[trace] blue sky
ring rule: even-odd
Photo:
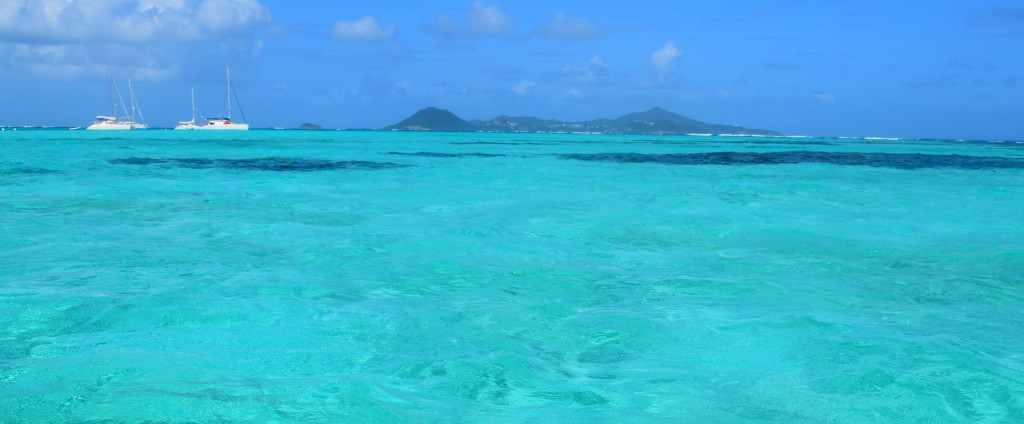
[[[223,113],[224,68],[229,65],[246,119],[255,127],[293,127],[305,122],[340,128],[386,126],[428,105],[448,109],[466,119],[489,119],[501,114],[572,120],[612,117],[657,106],[706,122],[743,125],[802,135],[1007,139],[1024,140],[1024,4],[1018,0],[854,1],[646,1],[628,2],[447,0],[428,2],[383,1],[367,2],[254,0],[4,0],[0,5],[0,125],[85,125],[107,109],[108,72],[114,71],[124,91],[130,77],[148,124],[167,127],[190,116],[189,87],[195,87],[199,114],[213,117]]]

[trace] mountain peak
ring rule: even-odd
[[[476,131],[476,126],[460,118],[450,111],[433,107],[427,107],[418,111],[409,117],[397,124],[383,128],[387,130],[407,130],[430,131]]]
[[[621,125],[628,125],[634,122],[668,122],[681,125],[695,127],[703,127],[709,124],[688,118],[687,118],[659,107],[655,107],[647,111],[631,113],[623,116],[615,120]]]
[[[738,126],[710,124],[682,116],[660,107],[655,107],[646,111],[627,114],[615,119],[600,119],[582,122],[568,122],[530,117],[516,117],[501,115],[489,121],[465,121],[449,111],[433,107],[426,107],[397,124],[383,128],[387,130],[447,131],[526,132],[588,132],[630,134],[751,134],[778,135],[773,131],[747,128]]]

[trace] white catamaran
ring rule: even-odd
[[[135,112],[138,110],[140,121],[144,121],[141,110],[136,101],[130,80],[128,81],[131,107],[131,113],[130,115],[125,107],[112,72],[110,76],[111,92],[111,116],[96,115],[96,121],[86,128],[88,130],[124,130],[147,129],[148,125],[142,122],[135,122]],[[119,99],[125,116],[119,119],[117,116],[117,106]]]
[[[228,67],[227,72],[227,98],[226,96],[227,112],[226,117],[220,118],[205,118],[206,123],[202,125],[196,126],[192,129],[203,130],[249,130],[249,125],[245,123],[236,123],[231,120],[231,87],[230,70]],[[243,121],[244,119],[244,111],[243,113]]]

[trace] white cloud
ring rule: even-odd
[[[349,40],[373,42],[386,40],[392,38],[395,34],[395,27],[392,25],[386,28],[382,28],[373,16],[366,16],[359,20],[355,21],[338,21],[333,28],[333,37],[338,40]]]
[[[179,10],[188,8],[188,3],[184,0],[138,0],[137,3],[136,11],[143,12],[150,10],[155,10],[159,12],[163,12],[169,10]]]
[[[566,91],[565,95],[568,97],[576,99],[581,99],[585,97],[586,97],[585,93],[578,89],[573,88],[575,89],[570,89]]]
[[[427,34],[443,38],[459,38],[463,37],[469,33],[467,28],[450,16],[446,14],[441,14],[437,20],[429,24],[423,25],[422,30]]]
[[[599,27],[582,18],[574,19],[569,19],[565,14],[557,14],[552,22],[541,24],[536,28],[535,33],[544,38],[551,39],[576,39],[580,40],[591,39],[597,39],[604,36],[605,32]]]
[[[564,83],[573,84],[596,85],[605,84],[610,82],[612,74],[609,66],[603,61],[599,55],[595,55],[585,64],[580,66],[574,65],[564,66],[551,74],[554,78]]]
[[[653,53],[651,56],[650,62],[656,72],[663,75],[669,72],[675,60],[682,56],[682,52],[676,47],[672,41],[668,41],[663,47]]]
[[[513,20],[496,5],[489,5],[480,0],[475,0],[467,13],[468,23],[464,23],[446,14],[442,14],[433,22],[424,25],[420,28],[424,33],[441,38],[449,42],[471,40],[483,36],[501,36],[509,34],[514,26]]]
[[[262,45],[251,37],[254,30],[271,19],[269,10],[257,0],[0,0],[0,54],[0,74],[26,74],[39,79],[73,79],[105,76],[111,68],[117,73],[141,80],[157,80],[170,78],[178,74],[186,63],[207,54],[228,60],[246,59],[259,52]]]
[[[212,33],[226,33],[240,30],[256,24],[269,22],[269,11],[256,0],[201,0],[197,7],[195,15],[202,24]]]
[[[101,75],[106,76],[111,69],[103,65],[95,64],[68,64],[46,63],[32,63],[27,65],[27,70],[36,76],[52,80],[59,80],[70,81],[82,78],[94,78]],[[152,68],[143,66],[127,67],[121,68],[119,74],[137,82],[142,81],[162,81],[177,75],[181,71],[179,67],[171,65],[163,68]]]
[[[489,5],[480,0],[475,0],[469,13],[469,18],[470,26],[475,33],[482,34],[496,35],[510,31],[513,27],[513,20],[496,5]]]
[[[529,89],[535,86],[535,82],[531,80],[526,80],[519,83],[511,89],[516,93],[522,95],[528,93]]]
[[[36,45],[0,43],[0,75],[9,74],[23,74],[35,79],[65,81],[73,81],[87,79],[106,78],[109,72],[113,71],[120,77],[129,78],[135,81],[159,81],[178,76],[182,70],[181,65],[172,54],[174,49],[158,46],[146,51],[142,59],[137,45],[116,45],[106,44],[96,49],[71,45]]]
[[[270,17],[268,9],[256,0],[4,0],[0,10],[0,36],[3,40],[33,44],[80,44],[96,42],[133,43],[145,43],[164,40],[187,41],[200,41],[215,35],[231,34],[246,30],[255,25],[268,22]]]

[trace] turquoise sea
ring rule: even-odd
[[[0,132],[0,423],[1024,423],[1024,145],[1020,143],[853,139],[261,130],[228,134],[152,130],[122,133],[52,130]]]

